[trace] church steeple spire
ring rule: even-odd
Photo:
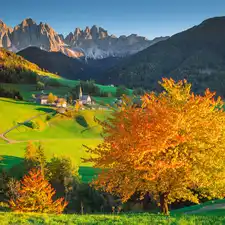
[[[80,88],[79,99],[82,99],[82,89],[80,85]]]

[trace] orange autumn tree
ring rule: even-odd
[[[55,201],[52,200],[52,198],[55,194],[55,191],[51,186],[47,180],[45,180],[40,170],[36,170],[34,169],[29,172],[29,174],[24,176],[23,180],[21,182],[21,186],[19,191],[18,189],[19,195],[19,196],[16,200],[12,199],[9,202],[10,206],[13,211],[24,212],[29,212],[50,213],[55,213],[59,214],[62,213],[67,204],[67,202],[65,202],[63,198],[60,198]]]
[[[160,203],[161,210],[164,214],[168,214],[168,205],[174,201],[187,200],[199,203],[199,196],[192,191],[197,189],[215,198],[224,197],[225,189],[225,114],[221,107],[224,103],[219,98],[215,100],[215,93],[211,93],[207,88],[204,95],[202,96],[191,93],[191,85],[186,82],[186,80],[177,82],[171,79],[164,79],[160,83],[164,90],[161,94],[152,93],[146,94],[142,97],[143,103],[141,108],[134,107],[126,97],[122,105],[121,109],[113,113],[112,117],[102,123],[104,135],[104,141],[94,149],[89,149],[93,156],[86,160],[93,163],[95,167],[102,168],[103,171],[93,183],[96,187],[121,197],[123,201],[127,201],[135,192],[139,192],[143,196],[146,192],[150,192],[155,199]]]

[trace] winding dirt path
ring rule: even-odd
[[[9,144],[22,143],[24,143],[28,141],[37,142],[41,141],[39,140],[13,140],[6,137],[7,134],[13,130],[16,129],[21,126],[28,122],[29,122],[34,119],[40,117],[40,116],[49,114],[52,112],[44,112],[46,113],[41,113],[32,117],[31,117],[28,119],[8,129],[4,132],[1,134],[0,135],[0,139],[2,139]],[[83,133],[92,129],[98,126],[99,125],[95,125],[91,127],[89,127],[81,131],[81,134],[83,134]],[[97,140],[102,139],[100,138],[94,138]]]
[[[4,133],[0,134],[0,138],[7,142],[7,143],[11,144],[16,143],[20,143],[25,141],[20,141],[12,140],[6,137],[7,134],[11,131],[23,125],[28,122],[29,122],[34,119],[40,117],[40,116],[48,114],[47,112],[43,113],[42,113],[32,117],[20,123],[19,123],[16,125],[6,130]]]

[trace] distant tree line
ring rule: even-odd
[[[37,73],[31,71],[23,68],[21,67],[16,68],[14,67],[6,67],[2,66],[0,69],[0,82],[5,83],[23,83],[34,84],[36,83]]]
[[[80,88],[82,88],[82,91],[83,95],[88,94],[92,96],[108,97],[108,93],[103,91],[96,85],[94,80],[89,80],[87,81],[80,81],[75,87],[71,89],[70,93],[73,99],[77,99],[79,98]]]
[[[23,98],[19,91],[17,90],[11,89],[7,89],[2,86],[0,86],[0,97],[12,98],[14,99],[23,100]]]
[[[74,165],[71,158],[63,156],[54,156],[48,161],[47,161],[44,147],[42,143],[36,143],[28,142],[28,143],[25,149],[24,161],[18,165],[14,165],[12,168],[6,171],[1,168],[0,177],[0,202],[8,202],[10,207],[13,211],[30,212],[61,213],[64,209],[68,212],[86,213],[101,212],[112,212],[113,208],[115,212],[115,206],[118,205],[117,199],[103,192],[95,190],[94,188],[85,183],[81,182],[78,172],[78,166]],[[3,156],[0,160],[4,160]],[[41,185],[43,188],[39,189]]]

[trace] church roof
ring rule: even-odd
[[[88,99],[89,96],[91,99],[90,95],[82,95],[80,99],[80,100],[84,101]]]
[[[48,95],[38,94],[35,95],[36,99],[44,99],[42,100],[47,99],[48,99]]]

